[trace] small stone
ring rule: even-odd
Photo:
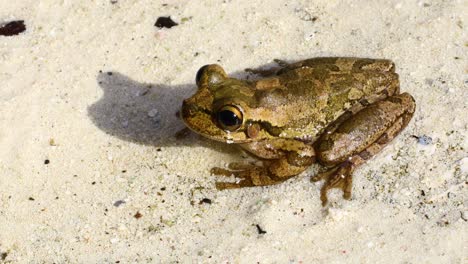
[[[417,139],[419,144],[426,146],[432,144],[432,138],[428,136],[424,135],[420,136],[413,135],[412,137],[413,137]]]
[[[197,214],[194,216],[193,215],[192,222],[195,223],[199,223],[201,220],[201,216]]]
[[[154,117],[158,115],[159,111],[156,109],[152,109],[148,112],[148,116],[153,118]]]
[[[468,157],[466,157],[460,160],[460,169],[462,173],[466,175],[467,173],[468,175]]]
[[[52,146],[57,146],[54,139],[52,138],[50,138],[49,141],[49,145]]]
[[[119,206],[124,204],[127,203],[123,200],[118,200],[116,201],[112,204],[116,207],[120,207]]]
[[[155,25],[156,27],[161,28],[171,28],[178,25],[179,24],[175,22],[171,19],[170,15],[169,17],[159,17],[156,22]]]
[[[428,145],[432,143],[432,138],[425,135],[422,136],[418,138],[418,143],[424,145]]]
[[[342,209],[329,208],[327,211],[328,215],[329,218],[335,221],[340,221],[344,219],[348,214],[348,212]]]
[[[139,219],[143,216],[138,210],[137,212],[134,216],[134,218]]]

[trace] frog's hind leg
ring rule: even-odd
[[[362,112],[358,112],[354,117],[342,123],[334,133],[325,135],[318,143],[319,161],[323,164],[332,168],[327,171],[311,178],[312,181],[326,180],[321,190],[321,197],[322,205],[326,205],[328,201],[327,192],[329,189],[338,188],[343,190],[343,196],[346,200],[351,198],[352,181],[352,174],[356,168],[376,154],[405,128],[413,115],[415,106],[413,98],[409,94],[406,93],[390,97],[383,101],[375,104],[371,107]],[[384,128],[381,133],[376,129],[369,128],[369,124],[373,125],[376,127],[380,126]],[[358,135],[356,138],[349,138],[350,133]],[[347,141],[343,141],[343,137],[348,137]],[[372,140],[376,135],[376,139]]]

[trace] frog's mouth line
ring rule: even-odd
[[[184,99],[181,110],[182,116],[182,120],[186,121],[185,120],[194,116],[192,113],[195,113],[202,112],[210,116],[212,115],[211,111],[205,108],[200,107],[196,105],[188,104]]]

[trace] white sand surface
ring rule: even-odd
[[[412,1],[262,0],[138,1],[0,0],[0,22],[23,19],[28,29],[20,35],[0,38],[0,263],[468,263],[467,219],[468,127],[467,1]],[[352,201],[342,201],[340,191],[331,192],[331,204],[323,209],[319,199],[320,183],[311,183],[308,176],[318,169],[315,165],[306,173],[277,186],[218,192],[214,187],[215,178],[209,174],[209,168],[243,158],[235,146],[212,142],[192,134],[178,140],[173,135],[185,125],[175,116],[183,100],[195,91],[194,78],[196,71],[204,64],[219,63],[233,76],[245,77],[244,69],[269,64],[275,58],[292,61],[319,56],[349,56],[394,59],[401,81],[401,89],[414,95],[417,103],[416,114],[406,130],[378,155],[355,172]],[[159,16],[170,16],[180,25],[160,30],[153,25]],[[267,232],[259,235],[256,225]]]

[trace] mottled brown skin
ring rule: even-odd
[[[415,100],[407,93],[400,94],[398,76],[394,70],[394,64],[388,60],[353,58],[314,58],[291,64],[279,62],[280,67],[266,71],[249,70],[257,73],[268,74],[267,78],[252,82],[230,78],[219,65],[207,65],[201,68],[197,74],[198,93],[184,101],[182,108],[182,117],[187,126],[194,131],[211,139],[237,144],[263,161],[263,166],[233,163],[229,165],[229,169],[213,168],[212,173],[217,175],[234,176],[241,179],[237,183],[219,182],[216,185],[219,190],[226,189],[277,184],[301,173],[314,162],[318,162],[326,167],[327,171],[311,178],[313,182],[324,179],[325,183],[321,190],[321,199],[324,206],[327,202],[327,190],[335,187],[343,190],[345,199],[351,199],[352,174],[356,168],[377,153],[401,131],[409,122],[415,110]],[[226,118],[221,112],[230,114]]]

